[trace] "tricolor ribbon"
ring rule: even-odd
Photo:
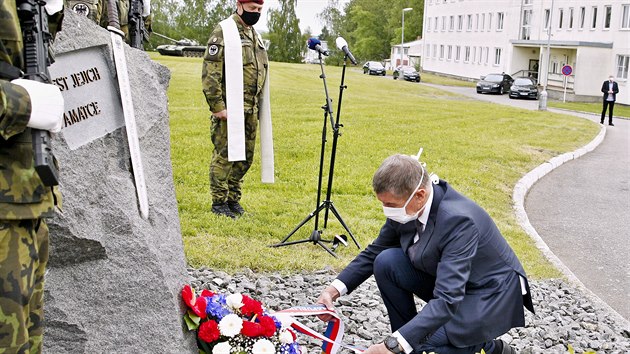
[[[343,322],[339,316],[335,311],[329,310],[322,304],[299,306],[276,312],[273,315],[281,321],[290,325],[294,329],[299,332],[323,341],[322,348],[323,352],[327,354],[335,354],[341,348],[345,348],[351,350],[355,353],[361,353],[367,349],[343,343],[342,341],[344,334],[344,326]],[[314,316],[320,315],[325,314],[333,316],[333,319],[328,322],[327,328],[324,334],[319,333],[298,321],[293,317]]]

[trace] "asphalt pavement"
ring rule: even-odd
[[[576,154],[563,163],[553,165],[526,193],[524,209],[529,222],[543,243],[543,247],[562,263],[559,268],[571,280],[586,288],[625,319],[630,319],[630,120],[613,118],[614,126],[604,125],[596,142],[594,147]],[[538,100],[514,100],[505,95],[477,94],[473,87],[450,87],[426,84],[436,88],[461,94],[475,99],[532,110],[538,109]],[[578,116],[599,123],[600,115],[553,109],[548,111]]]

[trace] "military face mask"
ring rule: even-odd
[[[260,17],[261,13],[257,12],[252,12],[246,11],[243,7],[242,12],[242,14],[238,14],[246,25],[251,26],[255,25],[258,21]]]

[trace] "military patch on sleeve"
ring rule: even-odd
[[[88,5],[84,3],[76,3],[72,8],[73,11],[78,14],[81,15],[88,17],[90,14],[90,9]]]
[[[217,45],[213,44],[208,49],[208,53],[210,56],[214,56],[218,53],[219,49]]]

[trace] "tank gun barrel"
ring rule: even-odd
[[[172,41],[174,43],[175,43],[178,41],[174,39],[161,34],[156,32],[152,32],[152,34],[156,35],[162,38]]]

